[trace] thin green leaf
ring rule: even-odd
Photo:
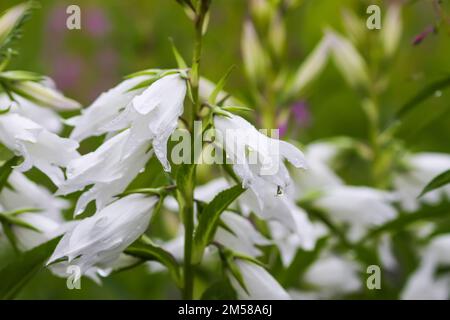
[[[28,223],[18,218],[13,215],[6,214],[4,213],[0,213],[0,222],[4,223],[3,224],[7,223],[5,224],[13,225],[28,229],[33,231],[40,232],[41,232],[39,229]]]
[[[450,216],[449,206],[449,202],[444,202],[436,206],[425,206],[419,210],[413,213],[401,213],[397,219],[388,222],[370,231],[361,241],[361,243],[373,238],[383,233],[389,232],[393,232],[403,230],[407,227],[415,223],[426,221],[434,221],[444,219]]]
[[[1,72],[0,75],[0,79],[2,79],[10,81],[39,81],[43,80],[44,77],[36,73],[27,71],[16,70],[14,71],[9,71]]]
[[[47,242],[29,251],[25,252],[19,256],[13,261],[11,262],[0,271],[0,299],[13,299],[20,291],[44,266],[46,261],[51,255],[60,239],[60,236]]]
[[[168,252],[161,248],[146,241],[145,243],[141,242],[136,243],[126,249],[125,252],[126,254],[148,261],[157,261],[161,263],[168,268],[171,275],[179,287],[181,284],[181,276],[180,269],[179,265],[174,257]]]
[[[9,177],[13,170],[13,167],[17,165],[19,163],[20,157],[14,156],[16,157],[11,158],[0,167],[0,193],[6,184]]]
[[[171,45],[172,51],[177,63],[179,69],[187,69],[188,67],[185,61],[180,53],[176,47],[173,39],[171,38],[169,38]]]
[[[13,231],[12,230],[11,225],[5,222],[0,220],[1,226],[2,224],[3,231],[12,247],[16,253],[20,253],[20,251],[18,245],[17,240]]]
[[[219,193],[204,209],[200,214],[198,226],[195,233],[194,242],[194,257],[193,262],[198,263],[201,261],[204,249],[212,240],[219,224],[220,216],[228,207],[234,201],[246,190],[239,185],[230,188]]]
[[[160,78],[156,76],[149,79],[147,79],[141,82],[130,89],[127,91],[129,92],[140,89],[149,87],[150,86]]]
[[[215,105],[216,103],[217,98],[224,88],[225,84],[226,84],[231,73],[235,67],[234,65],[230,67],[224,76],[220,79],[215,88],[211,94],[208,99],[208,101],[211,105]]]
[[[435,91],[441,90],[449,86],[450,86],[450,76],[432,83],[427,86],[412,98],[405,103],[399,110],[396,114],[396,121],[404,117],[412,111],[418,105],[432,96],[437,92]]]
[[[431,182],[430,181],[427,185],[423,190],[419,196],[419,198],[423,196],[427,193],[439,188],[450,183],[450,169],[435,177]]]
[[[201,297],[201,300],[236,300],[237,296],[233,288],[229,282],[226,278],[223,279],[214,283],[209,287],[205,290]]]
[[[162,69],[147,69],[145,70],[141,70],[125,76],[125,77],[123,78],[128,79],[141,76],[154,76],[160,73],[161,73]]]

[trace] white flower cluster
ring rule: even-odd
[[[66,122],[75,127],[69,139],[56,135],[61,128],[59,117],[54,112],[21,98],[13,102],[14,107],[0,115],[0,142],[24,161],[9,175],[8,184],[0,194],[0,210],[9,212],[32,207],[41,211],[19,214],[20,219],[36,229],[32,230],[22,226],[12,227],[22,248],[30,249],[58,235],[63,237],[49,261],[49,266],[55,274],[64,276],[67,265],[78,265],[84,274],[96,280],[98,275],[106,276],[122,261],[123,251],[147,230],[159,197],[135,194],[117,198],[145,168],[148,161],[154,154],[166,172],[171,170],[167,153],[168,139],[178,125],[178,118],[182,115],[187,83],[178,72],[158,78],[147,88],[134,88],[152,76],[140,76],[126,80],[101,96],[78,116]],[[348,228],[347,236],[350,242],[357,243],[373,228],[396,218],[400,207],[408,211],[421,207],[416,195],[430,179],[450,166],[450,157],[442,154],[421,154],[408,156],[406,169],[396,174],[391,192],[359,186],[348,186],[332,169],[333,160],[340,154],[339,144],[322,142],[309,145],[304,154],[291,144],[261,135],[246,119],[227,112],[213,115],[217,146],[225,151],[228,158],[239,159],[231,167],[246,191],[221,217],[221,224],[214,235],[214,242],[237,254],[235,262],[246,287],[230,272],[228,276],[239,297],[245,299],[329,298],[361,290],[360,272],[363,267],[350,257],[326,249],[301,278],[311,289],[300,291],[294,288],[288,292],[262,267],[238,255],[255,259],[263,255],[262,249],[274,246],[278,248],[282,265],[288,268],[296,257],[298,250],[315,251],[317,241],[330,235],[323,220],[313,219],[299,204],[311,195],[307,205],[324,213],[334,223]],[[438,252],[449,248],[445,237],[435,241],[425,250],[423,264],[413,276],[403,294],[404,298],[427,297],[427,290],[441,297],[448,295],[447,279],[435,279],[433,275],[437,265],[445,263]],[[195,200],[209,203],[218,193],[232,186],[231,180],[220,178],[195,189]],[[61,213],[70,207],[70,202],[56,197],[81,191],[73,215],[82,215],[90,202],[95,201],[96,213],[88,218],[66,222]],[[46,174],[57,187],[55,195],[22,174],[34,167]],[[184,229],[180,226],[176,237],[168,242],[158,243],[182,263]],[[87,138],[106,134],[105,140],[95,151],[82,155],[78,153],[79,142]],[[435,203],[449,193],[448,186],[427,194],[423,201]],[[251,222],[254,217],[267,221],[268,233],[263,236]],[[230,140],[227,129],[242,129],[249,135],[244,139]],[[174,198],[168,196],[164,202],[166,209],[178,212],[178,205]],[[297,171],[292,179],[284,159],[295,167],[308,170]],[[384,257],[391,255],[388,237],[382,249]],[[278,163],[278,169],[267,175],[266,164]],[[215,247],[208,247],[205,260],[214,259]],[[280,152],[275,152],[266,146],[275,144]],[[249,161],[255,152],[259,163]],[[162,269],[151,262],[151,271]],[[267,144],[256,143],[259,139],[267,140]],[[6,106],[12,103],[3,96]]]

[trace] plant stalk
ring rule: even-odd
[[[194,149],[196,137],[193,132],[194,128],[194,123],[198,118],[201,105],[199,94],[200,70],[200,65],[203,43],[203,28],[205,20],[209,7],[210,0],[200,0],[196,8],[195,31],[195,43],[190,78],[190,83],[193,101],[190,123],[191,125],[191,142],[192,160],[195,160]],[[195,161],[193,161],[193,173],[186,191],[185,199],[186,201],[183,214],[184,220],[185,233],[184,270],[184,283],[183,298],[187,300],[193,299],[194,285],[194,267],[192,263],[194,228],[194,191],[196,183],[196,172]]]

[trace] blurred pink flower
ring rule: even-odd
[[[99,8],[92,8],[86,11],[85,18],[85,26],[87,31],[89,35],[96,38],[99,37],[103,37],[109,32],[110,28],[110,23],[103,10]]]
[[[54,71],[52,76],[55,81],[60,89],[63,90],[69,89],[75,86],[80,80],[81,75],[84,65],[83,61],[80,57],[72,55],[61,55],[55,57],[53,64]]]
[[[299,101],[294,104],[291,108],[292,113],[297,124],[301,126],[308,126],[310,122],[311,118],[311,117],[308,104],[304,101]]]

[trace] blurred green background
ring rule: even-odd
[[[16,45],[19,52],[10,69],[30,70],[51,76],[62,91],[87,106],[98,94],[119,82],[123,76],[145,68],[175,68],[169,40],[171,36],[183,55],[190,60],[193,35],[192,24],[175,0],[69,0],[43,0],[41,9],[37,10],[25,27],[23,37]],[[436,17],[430,1],[408,1],[403,11],[404,30],[400,47],[394,64],[386,71],[393,79],[381,101],[384,114],[390,115],[421,88],[433,81],[449,75],[450,67],[450,35],[444,31],[428,36],[420,45],[412,46],[412,39],[435,22]],[[330,63],[306,98],[310,115],[309,123],[302,128],[298,139],[302,143],[333,136],[346,135],[366,139],[367,133],[366,119],[359,105],[359,98],[345,83],[334,65]],[[114,275],[104,280],[103,286],[99,286],[87,279],[82,280],[82,290],[67,290],[64,279],[55,278],[45,270],[28,285],[18,298],[57,299],[119,299],[178,298],[176,287],[166,286],[171,281],[163,274],[151,274],[142,266],[132,271]],[[242,24],[248,14],[247,0],[213,0],[210,26],[205,42],[202,74],[213,81],[219,79],[232,64],[237,65],[227,87],[228,92],[245,97],[248,93],[240,52]],[[288,14],[288,64],[295,69],[321,39],[325,27],[330,26],[343,32],[341,11],[346,7],[365,20],[367,5],[379,4],[383,10],[389,1],[335,0],[305,0],[301,6]],[[450,98],[450,91],[444,91],[427,101],[415,112],[408,117],[401,134],[412,150],[450,152]],[[81,7],[82,30],[68,30],[66,26],[66,8],[73,3]],[[0,12],[21,1],[1,0]],[[442,1],[448,13],[450,6],[448,1]],[[6,261],[0,255],[0,267]]]

